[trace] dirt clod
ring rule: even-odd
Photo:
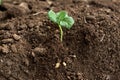
[[[9,39],[4,39],[0,42],[7,44],[8,43],[13,43],[15,41],[11,38],[7,38]]]
[[[17,53],[17,49],[15,45],[13,45],[15,44],[11,45],[11,50],[15,53]]]
[[[55,68],[59,68],[60,66],[60,62],[57,62],[55,66]]]
[[[21,37],[19,35],[15,34],[13,34],[13,38],[16,40],[20,40]]]
[[[23,2],[19,5],[15,5],[8,3],[2,3],[4,4],[0,5],[6,9],[6,11],[1,13],[0,15],[0,17],[1,15],[0,20],[3,20],[7,18],[16,17],[28,14],[30,13],[30,10],[27,3]]]
[[[46,50],[45,48],[36,47],[35,49],[34,47],[34,51],[33,49],[34,53],[38,53],[42,55],[45,55],[43,54],[47,51]]]
[[[2,48],[2,53],[3,53],[7,54],[9,51],[9,47],[6,45],[4,45],[0,48]]]

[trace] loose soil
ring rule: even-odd
[[[120,1],[118,0],[61,0],[4,0],[4,3],[0,7],[0,80],[120,80],[120,5]],[[71,16],[75,19],[75,23],[70,30],[64,29],[64,35],[63,42],[60,41],[59,34],[59,30],[58,26],[50,21],[47,16],[47,12],[51,9],[57,12],[61,10],[66,10],[70,16]]]

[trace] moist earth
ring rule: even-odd
[[[0,80],[120,80],[120,5],[120,1],[118,0],[60,0],[8,0],[4,0],[0,8]],[[60,41],[60,34],[58,26],[50,21],[48,18],[47,13],[51,9],[57,12],[63,10],[67,11],[69,15],[73,17],[76,22],[70,30],[64,29],[62,30],[64,31],[63,42]]]

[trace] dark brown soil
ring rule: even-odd
[[[4,0],[4,3],[0,7],[0,80],[120,80],[120,1],[118,0],[64,0],[8,0]],[[64,37],[63,42],[60,42],[59,33],[59,29],[57,25],[49,21],[47,16],[47,12],[51,9],[56,12],[62,10],[66,10],[69,14],[71,16],[75,19],[75,24],[70,30],[64,29]]]

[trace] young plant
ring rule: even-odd
[[[65,11],[61,11],[57,13],[53,12],[55,11],[50,10],[48,13],[48,16],[50,20],[57,24],[58,24],[58,26],[60,30],[60,39],[62,43],[63,39],[63,32],[62,27],[64,27],[68,29],[70,29],[74,23],[74,19],[72,17],[68,16],[67,12]]]

